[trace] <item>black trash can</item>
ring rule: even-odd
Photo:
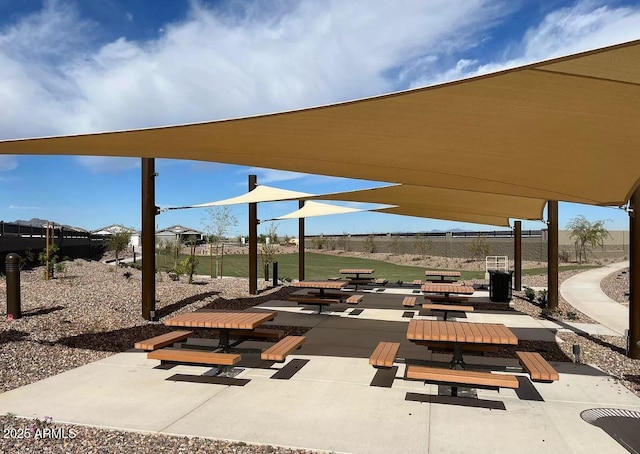
[[[490,276],[490,285],[489,294],[491,302],[510,302],[512,298],[512,277],[513,271],[498,271],[494,270],[489,272]]]

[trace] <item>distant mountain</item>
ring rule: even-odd
[[[60,226],[61,224],[54,221],[43,219],[37,218],[33,218],[29,220],[17,220],[13,222],[24,226],[44,227],[48,222],[53,223],[57,226]],[[87,231],[81,228],[63,224],[62,225],[65,229],[83,231]]]

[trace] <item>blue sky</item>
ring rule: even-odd
[[[64,1],[0,0],[0,139],[105,131],[221,119],[315,106],[444,82],[640,38],[640,1],[476,0],[457,2],[446,0],[382,2],[336,1],[242,1],[118,0]],[[0,220],[42,218],[89,229],[117,223],[140,228],[140,160],[96,157],[0,156]],[[375,186],[375,183],[194,161],[156,160],[156,199],[159,206],[191,205],[244,194],[249,173],[257,174],[259,183],[316,194]],[[479,225],[370,213],[308,218],[308,234],[392,232],[461,229],[497,229]],[[609,230],[628,229],[628,218],[624,210],[560,203],[560,227],[580,213],[591,220],[606,219]],[[156,221],[159,228],[179,224],[202,229],[208,215],[206,210],[180,210],[160,214]],[[259,219],[269,219],[295,210],[296,202],[278,202],[259,205]],[[247,207],[233,207],[239,223],[232,234],[246,234]],[[280,221],[278,233],[296,235],[297,221]],[[544,228],[542,222],[524,222],[524,229]]]

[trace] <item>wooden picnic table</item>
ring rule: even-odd
[[[438,282],[445,283],[450,282],[454,282],[458,279],[444,279],[448,277],[451,278],[457,278],[461,277],[461,273],[458,271],[436,270],[426,270],[425,272],[426,280],[433,282]]]
[[[444,297],[444,302],[448,302],[450,298],[449,297],[450,294],[465,295],[470,295],[474,293],[474,288],[471,286],[457,284],[447,283],[426,283],[421,286],[421,291],[424,293],[433,293],[442,294]]]
[[[354,274],[356,278],[359,278],[361,274],[372,275],[375,271],[375,269],[363,269],[353,268],[349,268],[347,269],[343,269],[339,270],[340,275],[341,274]]]
[[[366,284],[370,283],[373,279],[372,275],[375,271],[375,269],[368,269],[350,268],[339,270],[339,273],[345,275],[352,275],[347,277],[349,280],[349,284],[354,284],[356,291],[358,284]]]
[[[304,280],[302,281],[294,282],[293,285],[295,287],[306,288],[310,288],[319,290],[318,296],[322,299],[325,295],[325,290],[339,290],[346,286],[348,282],[342,281],[308,281]]]
[[[213,312],[195,312],[187,313],[166,319],[164,323],[167,326],[171,326],[214,329],[219,331],[220,347],[226,352],[230,350],[229,335],[231,330],[252,330],[266,322],[272,320],[277,316],[277,312],[269,311],[271,312],[225,311],[217,311]]]
[[[348,284],[346,281],[298,281],[293,284],[294,287],[306,288],[318,290],[316,294],[309,296],[300,296],[294,295],[289,297],[290,300],[297,301],[299,305],[314,305],[318,306],[318,313],[321,313],[323,306],[327,306],[331,304],[342,303],[342,295],[337,295],[336,292],[328,294],[324,291],[329,290],[340,290]]]
[[[514,333],[502,324],[477,323],[427,320],[410,320],[407,332],[407,339],[418,344],[428,345],[434,343],[453,344],[453,357],[450,364],[451,369],[459,366],[464,369],[465,365],[463,358],[463,348],[465,344],[474,345],[518,345],[518,339]]]

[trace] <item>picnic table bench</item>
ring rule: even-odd
[[[408,307],[414,307],[416,303],[416,297],[412,296],[406,296],[408,297],[404,297],[402,302],[403,306]]]
[[[533,381],[538,381],[549,382],[559,380],[559,374],[538,352],[527,352],[517,351],[516,354],[521,364],[528,373]]]
[[[177,330],[157,336],[141,341],[135,343],[134,348],[149,351],[153,351],[186,339],[193,334],[193,331]]]
[[[267,361],[284,362],[287,356],[294,351],[300,348],[306,339],[305,336],[288,336],[261,353],[261,359]]]
[[[400,346],[400,343],[381,341],[376,348],[370,357],[369,363],[376,368],[391,368],[394,362]]]
[[[152,351],[147,354],[147,359],[153,359],[160,360],[162,364],[167,363],[185,363],[197,365],[233,366],[241,360],[241,355],[234,353],[224,353],[187,349],[176,349],[168,347]]]
[[[497,374],[481,371],[461,370],[413,365],[408,365],[405,372],[405,379],[422,380],[426,382],[446,385],[451,387],[451,395],[456,398],[458,394],[458,387],[463,386],[469,386],[487,389],[495,389],[506,388],[517,389],[520,383],[515,375]]]

